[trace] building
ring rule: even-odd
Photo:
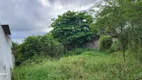
[[[11,40],[10,36],[11,34],[10,30],[9,25],[1,25],[0,23],[0,80],[11,80],[11,72],[10,71],[12,67],[13,69],[13,55],[11,50],[12,44],[11,45]]]

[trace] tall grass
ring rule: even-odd
[[[102,52],[92,51],[85,51],[81,53],[83,54],[77,55],[75,55],[61,58],[60,60],[53,60],[43,59],[43,61],[41,63],[37,64],[31,64],[21,66],[14,69],[13,74],[13,80],[141,80],[142,78],[142,64],[138,63],[140,62],[136,60],[128,57],[126,62],[123,62],[123,60],[122,56],[118,53],[111,54],[107,54]]]

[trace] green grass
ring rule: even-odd
[[[83,53],[79,55],[75,55],[61,58],[60,60],[53,60],[43,59],[43,61],[42,62],[37,64],[25,65],[18,67],[15,68],[13,72],[13,80],[142,80],[142,64],[141,64],[136,60],[128,57],[126,62],[124,62],[122,57],[120,54],[120,53],[111,54],[107,54],[102,52],[92,51],[84,51]]]

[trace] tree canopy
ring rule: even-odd
[[[100,10],[97,15],[96,24],[95,22],[95,27],[98,26],[98,28],[106,30],[104,31],[106,32],[110,32],[116,36],[120,40],[123,52],[129,47],[128,44],[130,45],[131,43],[136,42],[140,42],[137,44],[141,44],[142,40],[142,34],[141,36],[142,32],[141,34],[142,26],[141,28],[142,24],[142,1],[140,0],[106,0],[102,6],[101,6]]]
[[[83,43],[87,41],[90,41],[91,40],[93,36],[93,32],[91,32],[90,25],[93,21],[93,17],[90,15],[84,12],[77,12],[69,11],[63,14],[64,15],[59,15],[57,19],[54,20],[51,26],[51,27],[55,28],[52,31],[53,36],[63,44],[72,45],[72,47],[78,46],[80,46],[78,45],[83,46]]]

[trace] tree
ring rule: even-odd
[[[116,35],[114,36],[117,36],[121,43],[121,45],[123,53],[124,60],[125,62],[125,51],[128,47],[128,42],[129,44],[132,38],[135,39],[139,39],[135,37],[138,36],[139,36],[140,39],[140,32],[139,34],[137,33],[141,31],[138,31],[138,29],[142,30],[140,26],[141,26],[142,20],[141,16],[142,12],[142,10],[139,10],[142,8],[141,3],[142,5],[142,1],[138,0],[105,0],[105,6],[104,3],[101,7],[100,12],[98,12],[97,17],[95,24],[96,27],[97,25],[100,29],[104,29],[106,32],[110,32],[114,34]],[[131,36],[134,35],[136,36]]]
[[[13,54],[16,53],[18,45],[20,45],[16,42],[12,42],[12,52]]]
[[[19,65],[25,61],[29,59],[33,59],[33,58],[35,55],[40,57],[40,56],[44,57],[42,56],[46,57],[59,58],[62,56],[63,52],[63,48],[62,44],[55,39],[53,38],[51,33],[47,33],[49,34],[46,34],[42,36],[31,36],[26,38],[22,44],[19,44],[13,43],[13,48],[14,54],[16,61],[16,65]]]
[[[83,45],[86,41],[90,41],[94,35],[92,31],[91,33],[90,26],[90,25],[93,21],[93,17],[90,15],[84,12],[73,12],[69,11],[63,14],[64,15],[59,15],[57,19],[55,19],[51,25],[51,27],[55,28],[52,31],[53,37],[55,38],[64,45],[67,49],[71,49],[77,47],[82,47]]]
[[[51,57],[58,58],[62,56],[63,52],[63,48],[62,44],[55,39],[53,38],[52,33],[49,33],[47,34],[43,36],[42,36],[40,41],[42,42],[41,53],[46,56],[47,55]]]

